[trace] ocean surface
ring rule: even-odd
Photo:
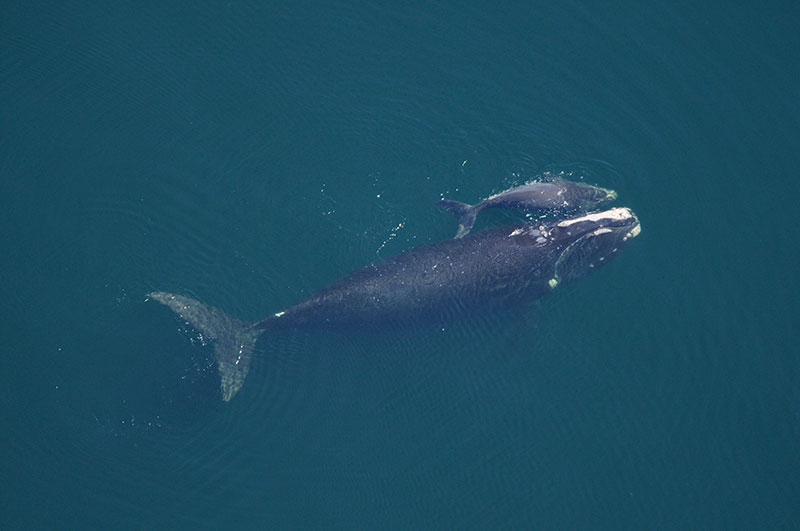
[[[0,528],[267,529],[293,528],[783,529],[800,527],[800,344],[798,199],[800,195],[800,14],[791,2],[662,2],[412,2],[390,8],[376,3],[266,2],[11,2],[0,7],[0,274]],[[550,173],[613,189],[642,222],[642,233],[607,266],[518,311],[384,333],[288,332],[261,337],[247,383],[231,402],[223,403],[211,346],[146,293],[159,289],[195,297],[245,321],[279,311],[354,269],[416,246],[452,237],[456,220],[434,204],[442,197],[472,202]],[[475,230],[522,218],[518,212],[486,211]]]

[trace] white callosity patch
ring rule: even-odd
[[[624,207],[598,212],[596,212],[583,216],[562,221],[557,225],[560,227],[567,227],[573,224],[586,221],[617,220],[626,220],[634,217],[633,212],[629,209]]]
[[[641,225],[637,224],[631,231],[627,233],[625,237],[624,236],[623,241],[625,241],[630,238],[633,238],[637,236],[641,233]]]
[[[553,278],[548,281],[548,285],[549,285],[551,289],[555,289],[557,286],[559,282],[557,278]]]
[[[538,243],[544,242],[545,240],[542,236],[544,229],[543,225],[538,229],[528,226],[525,227],[520,227],[513,230],[508,236],[509,237],[517,236],[522,234],[526,234],[532,238],[535,238]],[[546,232],[543,234],[546,236]]]

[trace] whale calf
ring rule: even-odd
[[[455,238],[461,238],[468,234],[474,225],[478,213],[487,208],[510,208],[536,212],[549,212],[561,214],[570,214],[595,209],[615,199],[617,195],[615,191],[558,178],[550,181],[530,183],[507,190],[489,197],[474,205],[446,199],[439,200],[438,204],[455,215],[459,224]]]
[[[254,323],[248,323],[229,316],[220,310],[188,297],[164,292],[151,292],[149,297],[167,306],[213,342],[221,384],[222,400],[229,401],[243,385],[257,340],[262,334],[284,329],[335,328],[353,328],[420,319],[430,322],[441,321],[469,312],[490,311],[498,306],[534,300],[552,291],[560,282],[581,276],[606,263],[642,230],[636,216],[629,208],[615,208],[572,218],[538,223],[521,223],[478,231],[464,238],[445,240],[421,246],[366,266],[333,283],[294,305]]]

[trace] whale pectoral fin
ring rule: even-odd
[[[149,297],[169,307],[185,321],[213,341],[214,351],[221,380],[221,390],[223,401],[229,401],[242,386],[249,370],[251,358],[257,339],[261,332],[243,322],[233,318],[218,309],[191,298],[164,292],[152,292]]]

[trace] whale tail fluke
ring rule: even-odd
[[[170,308],[205,337],[213,342],[215,356],[221,379],[221,393],[224,401],[230,401],[242,386],[250,366],[251,358],[258,337],[262,332],[243,322],[229,316],[220,310],[191,298],[164,292],[151,292],[148,296]]]
[[[472,205],[452,200],[442,199],[437,203],[442,207],[449,211],[457,218],[459,225],[455,238],[462,238],[468,234],[474,225],[479,209]]]

